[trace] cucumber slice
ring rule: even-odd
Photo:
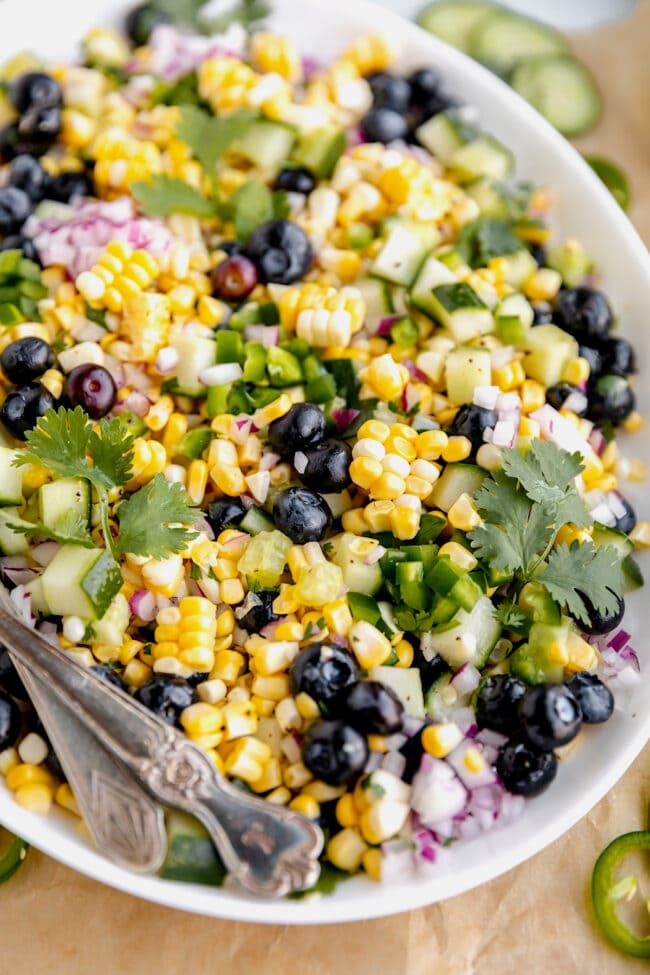
[[[168,811],[166,818],[166,823],[168,838],[168,846],[166,858],[160,871],[160,876],[166,879],[217,886],[222,886],[226,876],[226,871],[218,854],[204,827],[192,817],[179,811]]]
[[[479,22],[491,11],[497,9],[496,4],[458,0],[443,0],[428,5],[418,14],[417,21],[419,25],[442,40],[464,52],[469,54],[471,34]]]
[[[92,629],[91,644],[102,644],[117,647],[121,646],[126,630],[131,618],[129,604],[126,598],[122,593],[118,593],[113,600],[101,619],[94,621],[91,628]]]
[[[349,591],[374,595],[381,587],[383,578],[379,562],[372,565],[366,565],[361,557],[357,556],[354,550],[358,537],[347,533],[341,536],[337,549],[332,561],[341,568],[343,575],[343,581]]]
[[[376,326],[384,318],[394,313],[394,308],[388,284],[384,281],[370,278],[365,278],[355,283],[366,303],[366,311],[365,322],[368,327]]]
[[[568,44],[564,37],[550,26],[502,9],[497,9],[480,20],[472,30],[469,43],[469,53],[497,73],[505,77],[520,63],[539,56],[568,52]]]
[[[5,447],[0,447],[0,506],[16,506],[22,504],[22,472],[21,468],[13,466],[13,462],[17,455],[18,451]]]
[[[28,536],[15,531],[7,524],[7,518],[14,522],[22,520],[16,508],[8,508],[0,512],[0,550],[6,555],[12,555],[25,554],[29,548]]]
[[[343,130],[335,126],[328,125],[312,130],[300,136],[291,157],[294,162],[309,169],[319,178],[329,178],[333,171],[338,160],[345,150],[348,141]]]
[[[180,395],[197,396],[207,394],[207,389],[199,380],[200,373],[205,369],[215,364],[217,348],[215,340],[200,337],[179,335],[173,338],[170,344],[178,354],[179,360],[176,369],[176,384],[174,392]]]
[[[583,244],[575,238],[569,238],[558,245],[549,249],[547,253],[547,266],[561,273],[563,284],[569,288],[574,288],[581,285],[594,268],[594,263]]]
[[[527,249],[523,248],[515,252],[507,255],[506,259],[507,263],[506,282],[514,288],[518,290],[537,269],[536,261]]]
[[[436,506],[445,512],[449,510],[462,493],[466,493],[472,496],[480,489],[487,474],[485,470],[473,464],[456,463],[447,465],[435,485],[432,494],[432,500]]]
[[[480,134],[475,126],[471,125],[464,121],[457,111],[439,112],[418,128],[416,132],[418,141],[446,166],[452,157],[461,147],[475,139]]]
[[[275,527],[274,523],[271,517],[262,509],[255,506],[251,506],[239,524],[239,526],[243,531],[253,535],[259,534],[260,532],[273,531]]]
[[[591,155],[584,155],[585,160],[615,198],[624,211],[628,209],[631,199],[630,185],[626,174],[619,166],[610,160],[603,157]]]
[[[525,353],[522,363],[527,376],[538,381],[548,388],[560,382],[566,366],[570,359],[577,357],[578,353],[578,343],[572,336],[553,324],[543,324],[529,330],[525,337],[523,345]]]
[[[51,610],[45,599],[42,580],[42,575],[35,577],[32,581],[25,586],[25,591],[31,596],[31,607],[32,611],[44,617],[45,616],[51,615]]]
[[[586,133],[597,123],[602,111],[602,99],[595,81],[590,73],[584,66],[569,55],[559,54],[551,56],[538,57],[519,65],[511,77],[511,86],[565,136],[572,137]]]
[[[61,616],[75,615],[85,619],[102,618],[122,586],[122,576],[119,567],[106,550],[64,544],[42,574],[43,592],[44,598],[52,613]]]
[[[451,333],[456,343],[465,343],[494,330],[494,320],[489,309],[472,287],[465,282],[457,282],[441,284],[431,289],[426,300],[417,295],[418,307],[434,320],[446,327]]]
[[[484,666],[501,633],[501,626],[495,617],[493,604],[489,598],[481,595],[469,613],[461,607],[443,632],[432,632],[424,635],[421,642],[421,648],[425,659],[430,660],[438,654],[453,668],[459,668],[466,663],[470,663],[479,668]]]
[[[393,690],[404,706],[406,713],[419,718],[424,718],[424,701],[420,671],[416,668],[402,668],[387,666],[377,666],[369,669],[369,679],[379,682]]]
[[[457,347],[450,352],[447,358],[445,367],[447,396],[453,404],[473,403],[475,386],[490,385],[491,379],[491,358],[489,350],[472,347]]]
[[[84,478],[62,478],[53,482],[47,483],[40,487],[38,500],[39,504],[40,519],[47,528],[56,531],[61,522],[61,518],[71,511],[82,519],[86,527],[90,528],[91,508],[92,502],[89,482]]]
[[[391,231],[398,227],[401,227],[419,239],[427,250],[432,251],[439,243],[441,239],[441,234],[437,227],[431,223],[427,224],[418,222],[400,217],[392,216],[383,220],[381,226],[382,236],[388,236]]]
[[[518,344],[523,341],[534,320],[534,311],[531,304],[522,294],[512,293],[501,299],[494,312],[498,336],[507,344]]]
[[[596,548],[607,545],[613,547],[624,557],[631,554],[634,550],[634,545],[631,540],[625,533],[597,522],[595,522],[593,527],[592,538],[593,543]]]
[[[256,166],[266,170],[273,171],[283,162],[288,159],[295,141],[295,133],[288,125],[267,120],[262,120],[251,125],[233,148]]]
[[[448,164],[462,181],[469,181],[481,176],[487,176],[499,180],[505,179],[511,175],[514,170],[514,157],[510,150],[495,138],[489,135],[483,135],[473,141],[462,146],[453,153]]]
[[[400,226],[391,230],[387,239],[382,249],[378,254],[371,268],[372,274],[395,284],[409,286],[414,279],[427,253],[428,248],[423,244],[419,237]]]
[[[414,307],[429,315],[434,313],[431,298],[433,290],[440,285],[446,284],[453,285],[457,283],[457,278],[447,265],[441,261],[431,257],[426,260],[419,273],[410,291],[410,301]]]

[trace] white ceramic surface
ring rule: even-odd
[[[265,902],[246,899],[236,892],[170,882],[126,872],[109,863],[85,841],[71,819],[62,814],[42,818],[19,809],[4,786],[0,784],[0,822],[51,856],[92,877],[143,898],[206,915],[270,923],[325,923],[357,920],[404,911],[466,891],[506,871],[536,853],[574,824],[613,786],[646,743],[650,730],[650,653],[642,608],[648,594],[639,592],[630,599],[626,621],[641,652],[645,674],[625,714],[618,711],[607,725],[589,729],[582,735],[578,746],[561,767],[556,782],[542,797],[528,804],[524,816],[511,827],[456,846],[444,871],[385,887],[359,878],[342,885],[334,896],[304,901]],[[404,69],[434,64],[444,75],[450,89],[479,107],[485,127],[515,149],[519,174],[552,186],[556,197],[558,234],[574,234],[585,241],[602,269],[606,289],[621,320],[621,330],[634,341],[639,352],[642,376],[647,376],[650,348],[647,313],[650,306],[650,265],[647,250],[615,202],[570,145],[508,87],[474,63],[393,14],[361,0],[273,0],[273,25],[298,39],[305,52],[328,59],[354,38],[370,29],[383,31],[402,44]],[[41,0],[7,0],[0,8],[0,59],[26,47],[53,58],[74,56],[76,41],[90,25],[111,22],[126,6],[113,0],[57,0],[56,15],[45,13]],[[629,449],[650,463],[650,433],[646,432],[629,442]],[[642,516],[650,516],[650,506],[639,491],[627,492]],[[647,413],[650,408],[650,390],[640,382],[640,408]]]

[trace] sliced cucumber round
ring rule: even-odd
[[[496,73],[507,78],[513,69],[519,64],[535,57],[568,52],[567,40],[553,28],[548,25],[518,15],[503,9],[497,9],[476,23],[469,39],[469,53]]]
[[[580,135],[591,129],[599,119],[602,109],[602,100],[597,85],[588,70],[579,62],[569,55],[554,55],[535,58],[518,66],[511,77],[511,86],[562,133],[569,137]]]
[[[584,155],[585,160],[615,198],[624,211],[628,209],[631,198],[630,186],[626,173],[616,164],[607,158],[591,155]]]
[[[428,5],[418,14],[417,21],[424,29],[465,53],[470,53],[470,35],[478,23],[490,12],[498,9],[496,4],[484,2],[472,2],[472,0],[439,0]]]

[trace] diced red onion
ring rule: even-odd
[[[408,371],[412,378],[419,382],[429,382],[428,377],[410,360],[406,359],[401,363]]]
[[[515,392],[509,392],[507,393],[500,393],[497,399],[496,408],[498,413],[508,413],[511,411],[515,411],[519,413],[521,409],[521,400],[519,395]]]
[[[275,637],[275,633],[277,629],[281,622],[280,620],[275,620],[265,625],[260,631],[260,635],[266,639],[273,640]]]
[[[492,442],[494,446],[505,448],[509,448],[513,446],[516,436],[516,429],[515,424],[511,421],[499,420],[494,428]]]
[[[252,341],[259,342],[266,348],[279,345],[279,328],[276,326],[268,326],[261,324],[250,324],[245,326],[244,331],[244,336],[247,341]]]
[[[641,668],[639,658],[637,653],[629,644],[621,650],[620,655],[622,661],[624,661],[632,667],[637,673],[641,673]]]
[[[616,523],[616,518],[608,504],[604,501],[589,510],[594,520],[608,527],[615,527]]]
[[[363,131],[360,127],[355,127],[348,130],[347,135],[348,148],[353,148],[358,145],[365,143],[368,141]]]
[[[494,435],[494,429],[486,426],[483,431],[483,440],[485,443],[492,444]]]
[[[493,369],[498,369],[510,363],[515,358],[516,352],[514,346],[505,346],[496,349],[491,352],[491,365]]]
[[[473,403],[478,406],[490,410],[495,410],[500,391],[499,386],[487,385],[479,385],[474,388]]]
[[[380,545],[376,545],[364,559],[364,565],[373,565],[377,563],[387,551],[384,547]]]
[[[617,519],[621,518],[627,513],[620,494],[615,491],[611,491],[606,496],[608,505],[616,520]]]
[[[53,540],[48,540],[33,547],[30,551],[30,556],[41,566],[45,567],[50,563],[61,547],[61,544]]]
[[[132,391],[126,398],[116,405],[113,412],[118,413],[129,411],[141,418],[145,416],[148,412],[151,404],[148,398],[143,393],[136,391]]]
[[[248,540],[251,536],[245,533],[242,533],[230,538],[220,546],[221,552],[225,553],[237,551],[243,540]]]
[[[129,607],[133,615],[145,622],[149,622],[153,620],[157,613],[155,594],[145,589],[139,589],[129,598]]]
[[[4,566],[2,570],[2,575],[15,587],[21,587],[28,584],[39,574],[37,569],[28,567],[22,568],[13,568]]]
[[[269,451],[262,452],[262,455],[258,467],[259,471],[269,471],[278,464],[281,459],[280,455]]]
[[[232,421],[230,434],[233,441],[241,446],[246,442],[252,431],[252,420],[248,417],[241,417]]]
[[[385,317],[380,320],[378,325],[374,334],[377,336],[382,337],[389,335],[392,325],[404,316],[398,315],[393,315],[391,316]]]
[[[207,387],[222,386],[238,380],[243,377],[243,371],[241,366],[237,363],[219,363],[205,369],[200,372],[199,377],[200,382]]]
[[[476,719],[474,710],[466,705],[453,710],[450,715],[450,720],[453,720],[460,728],[464,735],[474,734],[476,730]]]
[[[336,424],[338,433],[344,431],[359,415],[360,411],[352,408],[345,408],[332,410],[332,417]]]
[[[623,648],[631,639],[631,635],[625,630],[621,628],[607,641],[607,646],[611,648],[616,652],[620,652]]]
[[[459,669],[450,682],[460,697],[471,694],[479,685],[480,681],[480,674],[476,667],[469,663],[466,663]]]
[[[563,409],[573,412],[579,415],[586,409],[588,401],[584,393],[577,391],[573,391],[566,398],[562,406]]]
[[[424,720],[414,715],[409,714],[405,714],[402,721],[402,726],[404,734],[409,738],[413,737],[421,731],[425,724]]]
[[[464,739],[451,753],[446,760],[455,771],[458,777],[469,790],[493,783],[496,779],[496,774],[491,766],[486,762],[480,771],[470,771],[465,764],[465,755],[470,748],[477,748],[476,740]]]
[[[411,843],[409,840],[395,839],[383,843],[381,847],[382,855],[382,863],[381,870],[383,882],[389,884],[406,880],[413,875],[416,863]]]
[[[179,358],[179,353],[175,348],[167,346],[159,350],[155,362],[155,369],[162,375],[166,375],[172,372],[178,364]]]
[[[367,774],[377,770],[382,764],[382,753],[371,751],[368,756],[368,758],[364,767],[364,772]]]
[[[210,541],[212,541],[216,538],[212,527],[207,519],[203,517],[199,517],[194,523],[196,530],[205,534]]]
[[[323,68],[322,63],[317,59],[311,56],[303,56],[301,60],[303,77],[305,81],[309,81],[313,76],[320,72]]]
[[[467,791],[449,764],[424,753],[419,771],[414,775],[411,803],[412,807],[425,825],[434,826],[437,822],[449,819],[463,811],[467,802]]]
[[[585,456],[592,448],[571,423],[549,404],[545,405],[530,414],[530,418],[540,425],[542,437],[555,443],[561,448],[570,452],[578,452]]]
[[[389,751],[384,755],[380,766],[385,770],[395,775],[401,779],[406,767],[406,758],[400,751]]]
[[[30,628],[35,628],[36,619],[31,611],[31,595],[25,591],[23,584],[19,584],[10,592],[9,597],[16,607],[18,614]]]
[[[507,737],[493,730],[485,728],[479,731],[476,736],[476,740],[487,746],[491,746],[498,749],[507,742]]]
[[[291,735],[287,735],[281,740],[280,747],[282,752],[288,760],[290,764],[295,764],[301,762],[302,756],[299,742]]]
[[[247,494],[242,494],[239,496],[242,503],[247,510],[254,506],[255,502],[254,498]]]

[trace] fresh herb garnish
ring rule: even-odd
[[[494,258],[514,253],[523,248],[523,244],[515,234],[511,220],[493,217],[480,217],[463,227],[455,244],[455,248],[472,268],[484,267]]]
[[[60,515],[53,526],[49,527],[40,522],[31,522],[21,519],[15,520],[9,517],[5,518],[7,525],[15,533],[31,537],[39,536],[63,543],[72,543],[85,547],[94,547],[88,532],[85,521],[77,511],[69,510]]]
[[[256,180],[251,180],[244,184],[235,191],[227,202],[223,203],[220,208],[221,216],[234,222],[237,239],[246,242],[258,226],[274,218],[287,216],[289,212],[285,191],[272,192],[266,185]]]
[[[239,23],[244,26],[249,27],[267,16],[270,8],[263,0],[239,0],[222,14],[211,18],[203,16],[203,9],[207,4],[209,0],[151,0],[150,5],[157,11],[165,15],[169,22],[179,26],[192,28],[196,32],[207,34],[221,33],[234,23]]]
[[[253,120],[257,118],[257,113],[247,110],[240,110],[226,117],[218,118],[195,106],[190,105],[181,107],[181,116],[176,128],[176,135],[190,148],[209,176],[213,177],[217,162],[234,142],[242,137]]]
[[[143,487],[122,501],[118,509],[119,532],[116,545],[117,551],[123,553],[145,554],[154,558],[163,558],[170,552],[179,552],[198,534],[181,526],[194,523],[199,514],[198,509],[192,507],[188,495],[180,484],[168,482],[163,474],[159,473]]]
[[[201,218],[208,218],[216,216],[216,210],[213,202],[206,197],[198,190],[182,180],[164,175],[153,175],[149,182],[137,181],[132,184],[131,191],[141,210],[151,216],[164,217],[174,212],[183,213]]]
[[[507,600],[496,606],[494,613],[495,617],[501,624],[503,628],[516,633],[525,634],[528,632],[530,625],[529,617],[521,610],[516,605],[513,601]]]
[[[492,473],[475,496],[475,503],[484,523],[470,532],[468,537],[477,557],[497,569],[512,572],[520,586],[533,579],[546,587],[554,599],[579,621],[588,622],[589,617],[582,593],[600,613],[613,613],[618,607],[624,584],[620,554],[611,546],[596,547],[589,541],[554,547],[559,528],[568,523],[584,528],[593,522],[576,489],[575,480],[583,469],[580,454],[570,454],[551,443],[534,440],[528,453],[524,457],[515,449],[504,449],[503,454],[503,470]]]

